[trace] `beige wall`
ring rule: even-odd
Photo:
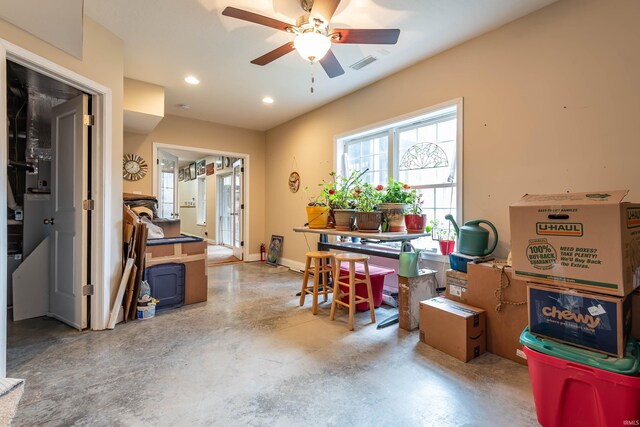
[[[603,190],[631,188],[629,200],[640,201],[640,183],[637,178],[637,162],[640,157],[640,87],[637,77],[640,73],[640,39],[637,28],[640,3],[634,0],[564,0],[413,66],[361,90],[267,132],[267,234],[285,235],[284,258],[302,262],[307,247],[303,236],[292,233],[291,228],[305,224],[305,198],[287,191],[287,180],[295,157],[303,186],[314,186],[333,169],[333,139],[337,135],[459,97],[464,97],[464,219],[484,218],[493,221],[501,234],[497,255],[505,256],[510,247],[508,205],[526,193]],[[316,240],[308,236],[312,249]]]
[[[250,210],[249,227],[250,236],[247,242],[250,254],[259,254],[259,244],[264,242],[265,230],[265,136],[263,132],[255,131],[208,122],[167,115],[150,134],[144,135],[129,133],[124,133],[124,153],[134,153],[143,157],[150,165],[149,173],[142,179],[134,182],[124,181],[124,192],[140,191],[144,194],[153,194],[152,150],[154,142],[213,150],[225,153],[235,153],[246,154],[250,156],[249,176],[249,206]],[[216,180],[209,178],[208,183]],[[213,239],[214,235],[209,234],[209,238]],[[213,176],[217,176],[218,170]]]
[[[111,175],[115,178],[121,177],[122,159],[123,111],[123,42],[113,34],[89,18],[85,16],[84,21],[83,58],[80,60],[65,53],[0,19],[0,38],[8,41],[105,86],[112,90],[112,168]],[[105,266],[111,273],[112,279],[106,290],[113,299],[121,272],[120,264],[121,260],[122,194],[122,185],[120,179],[114,179],[106,188],[110,191],[113,204],[111,212],[113,222],[110,226],[113,230],[113,244],[110,256],[110,264]]]

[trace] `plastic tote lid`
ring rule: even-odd
[[[617,358],[600,353],[577,347],[541,337],[538,337],[530,333],[527,326],[520,336],[520,343],[535,351],[548,355],[600,369],[624,375],[638,375],[640,372],[640,347],[637,342],[633,338],[629,337],[625,352],[625,357],[621,358]]]

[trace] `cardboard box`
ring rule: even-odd
[[[418,276],[409,278],[402,276],[398,276],[398,287],[399,285],[398,300],[399,327],[405,330],[410,331],[418,328],[419,324],[420,302],[437,296],[437,287],[436,272],[428,269],[421,269]]]
[[[446,278],[445,297],[450,300],[463,303],[467,303],[467,288],[468,282],[467,277],[467,273],[462,272],[451,269],[445,271]]]
[[[484,310],[448,300],[442,297],[437,297],[420,303],[420,340],[425,343],[462,361],[466,362],[484,353],[486,349],[486,319]]]
[[[635,291],[630,297],[632,301],[632,321],[631,336],[635,338],[636,340],[640,341],[640,290]]]
[[[568,193],[553,195],[526,195],[519,201],[510,206],[510,217],[513,265],[516,277],[526,280],[618,296],[626,296],[640,284],[640,204],[621,202],[629,191],[609,191],[588,193]]]
[[[466,294],[466,303],[486,310],[487,324],[487,351],[516,362],[526,365],[526,359],[523,358],[519,339],[522,332],[528,323],[527,296],[527,287],[525,282],[513,278],[512,268],[503,262],[490,262],[479,264],[469,264],[467,276],[469,285]]]
[[[529,283],[528,288],[529,322],[529,329],[533,334],[543,336],[577,346],[619,357],[624,355],[626,341],[631,325],[631,298],[609,296],[575,290]]]

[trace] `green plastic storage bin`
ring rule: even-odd
[[[573,346],[542,337],[538,337],[530,333],[527,326],[523,331],[520,338],[520,343],[529,348],[544,354],[556,357],[573,362],[620,374],[636,376],[640,374],[640,347],[637,341],[629,337],[627,344],[624,358],[618,358]]]

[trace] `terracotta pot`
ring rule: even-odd
[[[426,214],[406,214],[404,218],[407,230],[407,233],[412,234],[418,234],[424,232],[426,225],[427,218]]]
[[[407,204],[403,203],[381,203],[379,206],[380,212],[381,210],[387,220],[389,225],[388,230],[390,232],[402,232],[406,231],[404,216]]]
[[[330,207],[326,206],[307,206],[306,208],[308,220],[308,227],[312,229],[320,229],[327,228]]]
[[[341,231],[351,231],[355,223],[356,209],[335,209],[333,210],[335,221],[335,229]]]
[[[374,212],[356,212],[356,220],[357,226],[359,231],[364,232],[378,232],[381,222],[382,214],[379,210]]]
[[[443,255],[448,255],[455,250],[455,241],[453,240],[443,240],[439,241],[440,250]]]

